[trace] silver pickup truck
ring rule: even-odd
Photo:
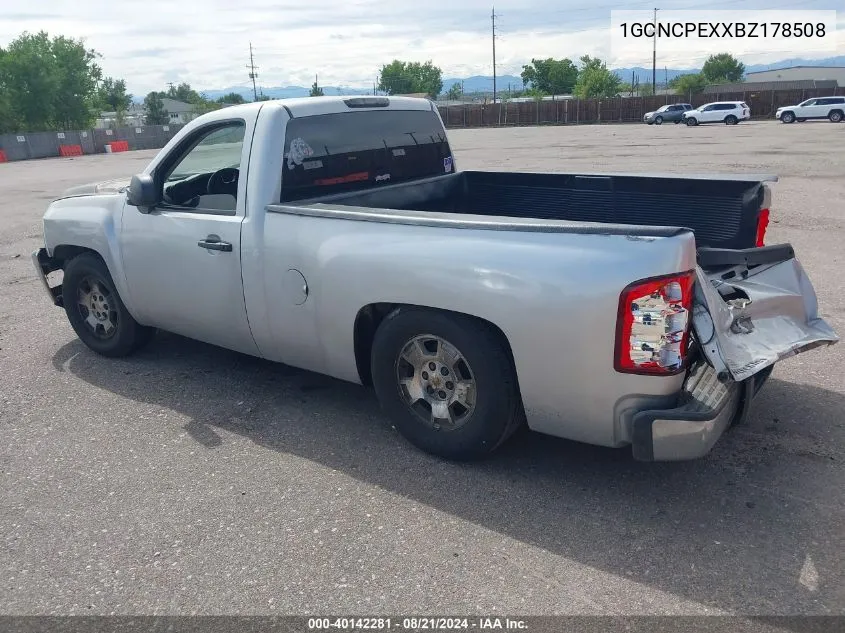
[[[763,246],[771,201],[768,176],[680,177],[671,175],[526,173],[458,171],[440,116],[428,100],[390,97],[328,97],[272,101],[232,107],[206,114],[184,127],[141,173],[128,180],[75,187],[50,204],[44,218],[45,245],[32,258],[52,302],[63,307],[76,334],[91,350],[111,358],[138,351],[158,328],[237,351],[373,387],[393,425],[418,448],[451,459],[478,458],[495,450],[523,423],[536,432],[609,447],[629,446],[639,460],[682,460],[706,455],[725,429],[742,419],[777,360],[839,340],[818,313],[814,289],[789,245]]]

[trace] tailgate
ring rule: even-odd
[[[839,339],[836,333],[818,314],[818,304],[813,286],[789,244],[743,250],[700,248],[693,311],[693,329],[703,353],[716,370],[721,381],[743,381],[782,359],[822,346],[836,343]]]

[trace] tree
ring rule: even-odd
[[[542,101],[547,94],[543,91],[539,89],[533,87],[524,91],[523,96],[531,98],[536,101]]]
[[[442,90],[442,73],[441,69],[433,65],[431,61],[421,64],[417,62],[407,62],[395,60],[381,68],[379,79],[379,89],[391,95],[401,94],[424,93],[434,100]]]
[[[715,55],[710,55],[703,65],[701,73],[708,83],[734,83],[743,81],[745,70],[745,66],[732,55],[728,53],[722,53]]]
[[[127,93],[125,80],[106,77],[101,81],[97,94],[97,105],[101,110],[118,113],[125,112],[131,106],[132,100],[132,95]]]
[[[454,82],[446,94],[446,99],[450,101],[456,101],[461,99],[463,93],[461,84],[458,82]]]
[[[92,107],[96,99],[97,84],[101,78],[101,70],[94,60],[101,56],[95,50],[86,48],[83,42],[63,36],[53,38],[51,47],[57,68],[57,90],[53,97],[54,101],[54,121],[58,128],[69,129],[86,127],[93,122]]]
[[[241,95],[235,92],[231,92],[217,99],[217,103],[224,104],[242,104],[246,103],[245,98]]]
[[[653,86],[651,82],[645,82],[638,87],[639,96],[647,97],[649,96],[653,96],[654,94]],[[620,88],[620,91],[624,92],[624,90]]]
[[[176,86],[170,85],[168,91],[160,94],[160,96],[177,100],[185,103],[189,103],[193,104],[201,102],[204,100],[201,95],[191,88],[190,84],[184,82]]]
[[[4,126],[10,131],[25,130],[34,131],[47,129],[52,125],[54,100],[53,96],[57,90],[56,65],[52,54],[50,40],[46,32],[41,32],[36,35],[25,33],[10,43],[0,58],[0,94],[4,95],[8,104]]]
[[[94,120],[93,112],[97,95],[97,83],[101,76],[101,70],[95,62],[99,55],[95,50],[85,48],[83,41],[61,36],[51,38],[45,31],[34,34],[25,32],[11,42],[6,50],[0,49],[0,103],[0,126],[17,130],[29,130],[64,129],[87,126]]]
[[[146,111],[145,122],[148,125],[161,125],[169,123],[169,114],[165,107],[160,93],[156,92],[150,92],[146,97],[144,101],[144,106]]]
[[[614,73],[608,69],[605,63],[598,58],[592,58],[588,54],[579,58],[582,64],[575,87],[575,94],[580,98],[594,98],[598,97],[609,98],[618,95],[623,81]]]
[[[701,73],[680,75],[676,77],[669,82],[670,87],[674,89],[676,94],[690,98],[693,94],[697,94],[703,91],[708,82]]]
[[[315,81],[312,86],[310,91],[309,96],[313,97],[317,97],[324,96],[323,90],[318,84],[317,78],[315,75]]]
[[[578,69],[570,59],[557,60],[553,58],[548,58],[544,60],[532,59],[530,65],[524,65],[520,76],[525,84],[546,94],[570,94],[575,86],[578,76]]]
[[[268,101],[272,99],[268,96],[263,94],[259,94],[255,99],[255,103],[256,102]]]

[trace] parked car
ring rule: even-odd
[[[149,342],[157,328],[240,352],[372,387],[395,428],[418,448],[451,459],[479,458],[502,444],[524,421],[534,431],[599,445],[632,447],[635,459],[686,460],[706,454],[726,428],[743,418],[777,360],[839,339],[817,312],[813,288],[789,245],[763,246],[771,203],[770,178],[735,175],[711,177],[458,171],[438,109],[429,100],[397,97],[314,97],[238,105],[205,114],[183,127],[140,174],[122,182],[76,186],[50,204],[43,218],[44,247],[33,253],[33,263],[53,304],[63,307],[74,331],[89,348],[106,357],[127,356]],[[727,303],[744,296],[747,306]]]
[[[643,116],[643,121],[649,124],[661,125],[664,121],[669,122],[680,123],[684,112],[693,109],[693,105],[684,103],[682,104],[673,104],[665,105],[653,112],[648,112]]]
[[[797,105],[778,108],[775,114],[775,118],[780,120],[784,123],[802,122],[811,119],[828,119],[832,122],[841,122],[845,116],[845,96],[825,97],[808,99]]]
[[[750,108],[745,102],[737,101],[731,101],[729,102],[717,102],[709,103],[683,113],[683,121],[689,126],[694,126],[703,123],[723,122],[728,125],[735,125],[740,121],[749,119],[751,115]]]

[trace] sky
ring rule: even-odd
[[[148,0],[31,0],[27,3],[0,0],[0,47],[26,30],[80,38],[103,55],[99,62],[106,75],[125,78],[130,92],[137,95],[165,88],[168,82],[187,82],[200,91],[248,84],[249,47],[252,42],[259,86],[311,85],[317,73],[320,85],[371,87],[381,65],[395,58],[422,62],[430,60],[443,69],[444,78],[492,74],[491,1],[487,0]],[[611,45],[611,10],[651,10],[656,2],[595,0],[497,0],[497,74],[518,74],[531,57],[579,57],[584,54],[603,57],[611,67],[651,65],[651,51],[621,51]],[[660,0],[661,11],[676,9],[699,10],[795,8],[796,3],[785,0]],[[657,56],[659,67],[690,68],[700,66],[708,52],[699,50],[680,51],[675,48]],[[799,55],[787,42],[783,49],[745,56],[746,63],[767,63]],[[845,54],[845,11],[840,11],[836,50],[823,50],[814,55],[799,51],[800,56],[819,58]],[[842,0],[812,0],[798,4],[804,10],[835,9]]]

